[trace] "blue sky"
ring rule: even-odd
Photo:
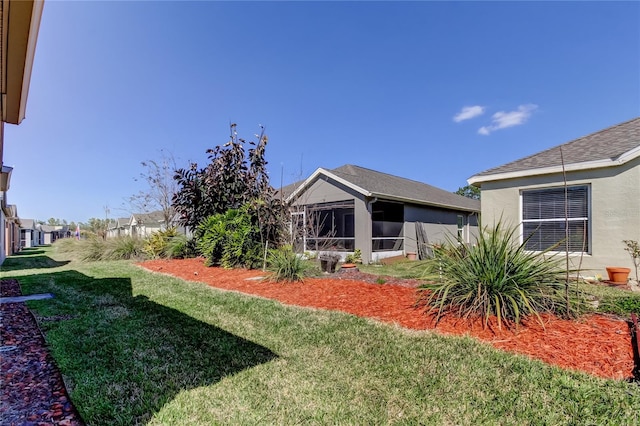
[[[272,185],[280,186],[308,176],[317,168],[354,164],[456,191],[471,175],[627,120],[640,115],[640,2],[345,2],[67,2],[47,0],[42,18],[25,119],[20,126],[6,125],[4,164],[14,167],[8,201],[18,206],[19,217],[43,220],[53,217],[77,222],[103,216],[108,205],[111,217],[128,216],[125,200],[142,188],[134,179],[143,171],[140,162],[160,158],[160,149],[172,153],[182,166],[193,160],[201,166],[207,163],[206,150],[228,141],[229,123],[237,122],[239,136],[251,140],[263,124],[269,137],[267,152]]]

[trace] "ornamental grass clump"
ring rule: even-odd
[[[276,249],[270,250],[267,262],[267,269],[271,272],[270,279],[274,281],[288,281],[292,282],[297,281],[303,281],[309,266],[302,256],[298,256],[290,245],[289,245]]]
[[[432,282],[421,286],[418,304],[426,306],[428,313],[435,313],[438,322],[444,314],[449,313],[465,318],[482,318],[484,326],[488,325],[491,317],[495,316],[500,329],[503,323],[507,325],[519,324],[522,318],[534,315],[542,323],[540,313],[554,311],[562,306],[558,291],[562,288],[562,259],[558,256],[551,256],[546,252],[531,252],[525,250],[526,239],[522,244],[515,243],[518,237],[517,228],[504,229],[503,225],[499,223],[492,229],[482,228],[475,245],[469,246],[450,238],[445,245],[434,248],[434,257],[427,265],[426,278]]]
[[[116,238],[105,240],[104,251],[101,260],[111,260],[134,259],[142,259],[145,257],[143,240],[130,236],[122,236]]]

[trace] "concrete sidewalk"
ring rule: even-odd
[[[19,296],[9,297],[0,297],[0,304],[7,303],[16,303],[28,301],[33,300],[38,300],[49,299],[54,297],[54,295],[50,293],[45,293],[43,294],[36,294]]]

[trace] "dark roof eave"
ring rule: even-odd
[[[481,211],[480,207],[474,208],[457,205],[448,204],[410,198],[390,195],[389,194],[375,193],[371,193],[371,197],[379,198],[396,201],[407,202],[414,204],[416,204],[437,207],[441,208],[457,210],[478,213]]]

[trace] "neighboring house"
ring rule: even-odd
[[[46,225],[42,224],[37,226],[40,231],[40,244],[46,245],[51,244],[60,238],[65,238],[70,236],[70,233],[68,225]]]
[[[293,244],[298,252],[305,251],[313,252],[332,251],[345,255],[359,248],[364,263],[418,251],[416,223],[421,223],[426,245],[441,242],[449,238],[458,238],[468,243],[474,241],[480,202],[426,184],[353,165],[345,165],[332,170],[319,168],[306,180],[282,188],[281,193],[290,207],[292,217],[291,224]]]
[[[1,166],[0,171],[0,264],[5,261],[8,251],[6,248],[9,243],[9,237],[6,231],[8,223],[8,215],[10,214],[7,209],[8,208],[7,199],[7,193],[9,189],[12,169],[11,167]]]
[[[26,248],[35,247],[41,244],[41,231],[39,227],[33,219],[21,219],[20,234],[20,248]]]
[[[481,188],[482,219],[485,226],[500,220],[520,227],[521,239],[531,236],[526,245],[531,251],[539,251],[557,246],[557,251],[565,253],[565,177],[567,186],[566,190],[571,267],[585,269],[584,275],[603,274],[606,266],[634,267],[630,255],[624,249],[623,240],[640,240],[640,117],[631,120],[495,168],[477,174],[468,179],[468,183]]]
[[[114,238],[127,236],[131,236],[131,226],[130,228],[131,216],[126,218],[118,218],[112,223],[107,231],[107,238]]]
[[[5,252],[7,256],[17,253],[20,249],[20,220],[17,213],[17,205],[5,205],[7,206],[2,208],[5,218],[5,230],[4,234],[5,244]]]
[[[43,1],[21,0],[23,1],[2,1],[0,9],[0,37],[1,42],[0,67],[0,162],[1,176],[0,191],[5,207],[10,169],[4,165],[4,124],[9,123],[17,125],[24,119],[37,38],[43,7]],[[6,224],[7,220],[4,210],[0,208],[0,264],[5,260],[7,252]]]
[[[129,221],[130,232],[133,237],[145,238],[146,237],[157,231],[166,230],[168,226],[170,227],[174,225],[171,223],[167,225],[165,222],[163,211],[155,211],[150,213],[137,213],[132,215]]]

